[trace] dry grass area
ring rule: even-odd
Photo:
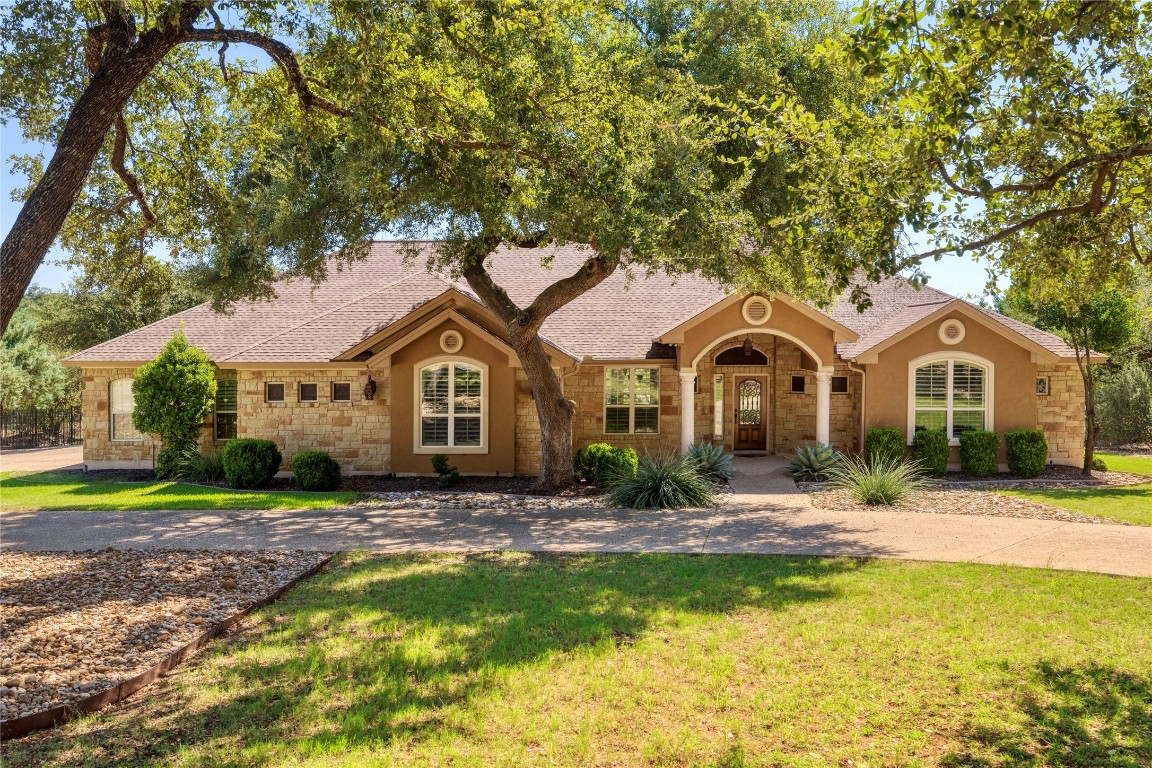
[[[1152,763],[1152,580],[993,566],[770,556],[591,555],[569,556],[510,553],[466,556],[342,556],[339,562],[256,615],[243,630],[124,706],[6,746],[9,766],[729,766],[997,766],[1135,768]]]

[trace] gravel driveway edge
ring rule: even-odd
[[[188,643],[164,658],[154,666],[112,688],[104,690],[78,702],[58,706],[13,719],[0,721],[0,741],[20,737],[32,732],[49,728],[59,723],[119,702],[182,663],[210,641],[225,631],[233,627],[252,612],[274,602],[302,581],[315,575],[332,561],[334,554],[328,554],[318,563],[267,595],[226,619],[218,622]]]

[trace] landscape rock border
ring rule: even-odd
[[[227,618],[216,623],[191,641],[165,657],[157,664],[141,673],[121,682],[116,686],[97,693],[83,700],[54,707],[0,722],[0,740],[6,740],[23,736],[33,732],[46,729],[84,714],[94,712],[124,699],[178,666],[213,639],[236,625],[254,611],[266,606],[277,600],[301,582],[317,574],[332,561],[334,554],[327,554],[316,564],[260,599]]]

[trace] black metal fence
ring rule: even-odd
[[[0,449],[22,449],[64,446],[78,444],[82,442],[81,410],[78,406],[50,409],[5,409],[0,406]]]

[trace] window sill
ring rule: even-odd
[[[416,447],[413,452],[418,455],[434,455],[438,454],[451,455],[486,454],[489,452],[487,446],[471,447],[444,447]]]

